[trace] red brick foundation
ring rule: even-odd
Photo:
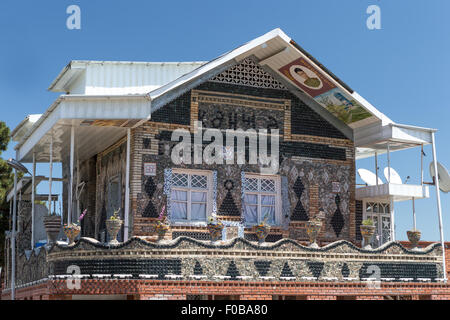
[[[380,289],[369,288],[365,283],[353,283],[335,282],[331,283],[297,282],[282,282],[276,281],[263,283],[226,281],[217,282],[211,281],[176,281],[144,280],[82,280],[80,290],[67,289],[65,280],[52,280],[38,285],[16,290],[16,299],[46,300],[61,299],[71,299],[71,295],[95,295],[102,294],[115,295],[124,294],[132,296],[136,299],[179,300],[187,299],[188,295],[217,296],[239,296],[241,300],[271,300],[273,296],[305,296],[309,300],[375,300],[403,298],[425,300],[431,299],[436,300],[450,300],[450,285],[435,283],[382,283]],[[2,299],[10,299],[10,292],[6,292],[2,295]]]

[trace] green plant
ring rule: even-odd
[[[120,208],[116,210],[115,209],[113,215],[108,219],[114,221],[120,220],[120,216],[118,216],[119,211],[120,213],[121,208]]]
[[[362,225],[367,226],[374,226],[374,224],[373,220],[369,218],[369,219],[364,220],[362,221]]]

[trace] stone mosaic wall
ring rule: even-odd
[[[296,97],[284,89],[262,88],[238,85],[223,82],[211,81],[203,84],[156,111],[152,120],[133,131],[133,167],[131,192],[133,205],[134,235],[149,235],[152,229],[151,224],[152,219],[156,218],[164,204],[164,169],[173,168],[204,169],[217,172],[217,213],[222,219],[235,221],[240,218],[242,211],[241,197],[242,191],[241,172],[260,173],[259,165],[174,165],[170,157],[172,149],[177,142],[171,142],[171,136],[174,129],[181,128],[192,130],[194,120],[203,121],[203,128],[217,128],[222,130],[240,128],[246,129],[275,128],[279,129],[282,136],[280,143],[280,174],[282,181],[282,195],[283,201],[281,229],[274,229],[277,234],[300,240],[307,240],[304,222],[323,210],[326,216],[326,227],[320,238],[326,241],[340,239],[355,240],[354,207],[354,156],[353,143]],[[156,163],[156,173],[153,177],[143,175],[145,163]],[[178,233],[183,232],[202,232],[202,230],[181,229],[177,227],[171,230]],[[317,189],[316,200],[311,201],[310,189]],[[292,224],[288,230],[290,222],[300,222]]]
[[[228,280],[261,281],[363,281],[372,276],[374,266],[380,269],[379,281],[408,281],[419,282],[423,281],[434,282],[442,278],[441,261],[441,246],[435,243],[420,251],[411,251],[396,243],[389,243],[376,250],[363,250],[345,241],[339,241],[318,249],[313,249],[302,246],[291,240],[284,239],[272,244],[261,246],[240,238],[236,238],[218,245],[212,244],[208,241],[199,241],[184,237],[158,244],[147,242],[136,237],[116,247],[112,247],[84,238],[72,247],[58,245],[51,249],[47,257],[51,270],[57,275],[64,275],[69,265],[74,264],[80,266],[82,274],[88,277],[97,274],[109,275],[118,274],[127,275],[128,278],[150,278],[164,280],[208,280],[219,281]],[[235,256],[239,251],[239,257]]]

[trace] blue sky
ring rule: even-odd
[[[450,109],[448,105],[450,34],[450,1],[375,0],[257,1],[145,1],[141,0],[111,1],[90,0],[86,1],[45,1],[1,0],[0,5],[0,118],[13,128],[28,114],[43,113],[59,94],[46,91],[47,87],[65,65],[72,59],[102,60],[181,61],[210,60],[274,28],[279,27],[377,108],[396,122],[439,129],[436,137],[438,158],[445,166],[450,167],[449,130]],[[418,227],[426,240],[439,240],[436,208],[435,191],[431,188],[431,199],[416,201]],[[411,182],[418,182],[420,161],[418,149],[391,154],[392,165],[402,177],[411,176]],[[397,239],[406,239],[405,231],[412,227],[411,202],[396,205]],[[66,25],[66,9],[71,3],[81,7],[81,30],[67,30]],[[366,8],[373,3],[381,8],[381,30],[369,30],[366,26]],[[450,236],[449,202],[450,195],[441,193],[445,230],[448,240]],[[373,170],[373,161],[358,161],[358,166]],[[425,166],[431,161],[431,148],[426,147]],[[14,156],[12,143],[9,150],[3,154],[4,158]],[[38,165],[38,173],[48,173],[45,165]],[[379,167],[384,169],[386,156],[381,156]],[[47,187],[42,183],[39,192],[47,192]],[[426,169],[424,178],[431,180]]]

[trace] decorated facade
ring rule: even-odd
[[[61,162],[63,190],[60,221],[64,224],[77,223],[81,230],[72,245],[61,232],[56,242],[36,248],[36,235],[31,231],[16,234],[17,238],[26,237],[16,251],[15,297],[32,299],[86,299],[104,295],[119,299],[401,299],[434,299],[450,297],[442,242],[416,248],[395,241],[393,201],[428,197],[428,187],[422,185],[403,194],[365,194],[356,187],[356,159],[371,156],[383,147],[379,137],[393,150],[430,144],[431,138],[416,130],[398,126],[325,68],[281,31],[277,29],[210,62],[157,64],[153,63],[72,61],[50,86],[49,90],[66,92],[34,123],[24,122],[12,132],[17,144],[17,160],[24,162]],[[267,174],[259,157],[266,144],[277,169]],[[12,297],[11,262],[5,272],[2,297],[7,299]],[[361,225],[368,217],[376,221],[376,231],[364,242]],[[207,163],[202,154],[223,154],[223,162]],[[180,156],[177,147],[181,140],[180,131],[190,143]],[[227,146],[227,133],[236,131],[233,147]],[[273,132],[277,132],[277,153],[273,151]],[[67,286],[67,280],[79,280],[79,287]],[[215,129],[219,136],[207,137],[209,129]],[[110,230],[113,223],[118,227],[117,235]],[[31,208],[30,199],[20,200]],[[389,126],[391,136],[382,134]],[[257,136],[256,149],[250,145]],[[6,243],[11,252],[11,236]],[[212,153],[210,143],[217,142]],[[411,286],[418,289],[411,295]],[[44,225],[38,218],[34,223]]]

